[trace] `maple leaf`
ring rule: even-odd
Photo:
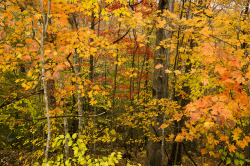
[[[26,61],[31,61],[31,57],[27,55],[23,57],[23,60]]]
[[[8,45],[9,44],[4,44],[4,52],[9,53],[11,52],[9,51],[13,49],[12,46]]]
[[[247,73],[246,73],[245,77],[249,79],[250,79],[250,71]]]
[[[177,134],[176,138],[175,139],[176,142],[182,142],[184,138],[185,137],[181,134]]]
[[[180,75],[181,73],[181,71],[180,70],[176,70],[173,72],[177,75]]]
[[[235,151],[237,148],[232,144],[227,146],[229,147],[228,148],[230,152],[235,152]]]
[[[246,139],[242,139],[244,140],[239,140],[236,142],[237,146],[238,146],[243,149],[247,146],[248,146],[248,141],[247,143]]]
[[[214,71],[216,74],[217,72],[221,75],[223,75],[226,70],[226,68],[218,65],[216,65]]]
[[[192,74],[196,72],[196,71],[197,70],[192,68],[190,72]]]
[[[209,82],[206,78],[202,78],[201,81],[201,83],[205,86],[209,84]]]
[[[60,63],[56,66],[56,70],[58,70],[56,71],[63,70],[65,66],[63,65],[65,64]]]
[[[234,138],[232,139],[238,141],[241,135],[242,131],[238,126],[237,128],[236,128],[232,131],[233,135],[232,137]]]
[[[155,67],[155,69],[159,69],[163,67],[163,65],[161,64],[157,64]]]
[[[60,76],[59,72],[54,72],[53,75],[54,80],[55,79],[59,79],[60,77]]]
[[[172,71],[167,69],[166,68],[165,73],[171,73]]]
[[[164,129],[168,127],[169,125],[165,123],[164,123],[158,128],[160,129]]]
[[[166,23],[167,23],[166,20],[158,20],[158,24],[156,24],[156,27],[159,28],[164,28]]]
[[[207,154],[207,153],[206,149],[201,149],[201,151],[202,155]]]
[[[5,38],[5,34],[3,30],[1,30],[0,33],[0,40],[3,40]]]
[[[204,124],[204,126],[207,130],[211,128],[212,126],[213,128],[214,123],[212,122],[208,122],[207,120]]]

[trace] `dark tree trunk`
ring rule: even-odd
[[[165,73],[165,70],[169,68],[170,60],[169,48],[166,48],[162,47],[154,52],[154,66],[160,65],[164,66],[163,67],[155,69],[154,71],[153,80],[153,99],[159,99],[166,98],[166,100],[169,96],[169,87],[168,83],[169,77],[167,73]],[[162,145],[161,141],[155,141],[150,138],[148,138],[147,147],[147,158],[146,165],[149,166],[160,166],[164,165],[163,160],[163,154],[161,149]],[[152,120],[156,124],[149,127],[150,134],[155,137],[162,137],[162,133],[163,133],[161,129],[159,129],[160,126],[163,122],[164,114],[161,114],[156,117],[153,117]],[[172,34],[172,32],[171,31],[167,31],[163,28],[159,28],[156,32],[156,46],[160,46],[160,42],[166,39],[171,38]],[[162,11],[167,10],[173,11],[173,6],[174,0],[160,0],[159,2],[158,9]],[[160,106],[158,109],[161,110]],[[156,125],[157,123],[160,125]]]
[[[54,79],[49,79],[47,82],[47,87],[48,91],[47,89],[48,95],[48,100],[49,108],[53,110],[54,109],[56,108],[56,99],[54,94],[55,92],[55,83]]]

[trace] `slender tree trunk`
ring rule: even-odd
[[[81,95],[81,89],[79,88],[80,82],[79,83],[80,76],[79,78],[80,67],[79,56],[75,50],[74,55],[73,59],[74,58],[75,74],[76,81],[77,93],[78,109],[79,122],[78,127],[78,133],[79,139],[82,134],[83,126],[83,103]]]
[[[119,52],[117,48],[117,53],[115,61],[116,61],[115,68],[114,82],[114,86],[112,100],[112,110],[111,115],[112,113],[111,118],[111,130],[115,129],[114,128],[114,124],[113,122],[114,120],[115,102],[115,98],[117,87],[117,77],[118,67],[118,63],[119,55],[118,54]],[[119,24],[118,37],[119,39],[120,32],[121,24]],[[112,140],[111,141],[111,153],[113,150],[113,145],[114,147],[113,143],[114,144]]]
[[[90,71],[89,80],[92,82],[93,86],[95,81],[94,78],[94,57],[91,53],[89,61],[90,65]],[[94,117],[94,124],[93,139],[94,137],[93,142],[93,152],[95,158],[96,148],[95,140],[96,122],[96,117],[94,116],[93,119]],[[90,29],[95,30],[95,19],[94,12],[92,12],[92,18],[91,25]],[[98,34],[97,34],[99,38],[100,19],[100,13],[99,15],[98,30]],[[96,107],[94,104],[93,108],[94,114],[95,115],[96,115]],[[89,104],[90,110],[90,111],[92,110],[92,106],[90,105]],[[92,39],[91,38],[89,42],[91,42],[94,40]]]
[[[68,127],[67,113],[66,106],[64,101],[64,97],[62,97],[61,100],[62,102],[63,116],[66,116],[63,119],[64,123],[64,127],[65,139],[65,157],[67,161],[69,158],[69,148],[68,144],[69,140],[67,137],[68,132],[69,134]],[[64,88],[62,77],[62,73],[60,73],[60,89],[63,90]]]
[[[44,38],[47,31],[48,26],[48,22],[50,13],[51,4],[51,0],[49,0],[48,4],[48,8],[47,15],[45,14],[43,4],[43,0],[40,0],[42,13],[43,19],[42,27],[41,42],[41,48],[40,48],[42,64],[42,79],[44,91],[45,104],[47,119],[47,138],[45,154],[46,165],[50,165],[48,163],[48,159],[49,147],[51,135],[51,130],[49,112],[49,104],[48,100],[47,87],[45,71],[45,65],[44,48]]]

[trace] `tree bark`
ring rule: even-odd
[[[43,19],[42,27],[41,42],[40,53],[41,51],[42,69],[42,77],[44,92],[45,104],[47,119],[47,138],[45,154],[46,165],[50,165],[48,164],[48,160],[49,146],[51,135],[50,127],[51,129],[50,123],[49,110],[49,106],[47,90],[47,85],[45,71],[45,64],[44,47],[44,38],[47,31],[48,26],[48,22],[50,13],[51,5],[51,0],[49,0],[48,4],[48,8],[47,15],[45,14],[43,6],[43,0],[40,0],[42,13]]]
[[[153,79],[153,99],[163,99],[163,98],[167,99],[169,95],[169,84],[168,86],[169,79],[169,75],[164,71],[169,68],[170,61],[170,57],[169,48],[160,47],[160,49],[156,50],[154,54],[154,66],[161,65],[163,65],[163,67],[154,70]],[[150,137],[149,140],[147,144],[147,158],[146,165],[149,166],[160,166],[164,165],[163,160],[164,157],[162,153],[162,145],[161,141],[153,141]],[[159,129],[160,126],[163,122],[164,114],[161,114],[156,117],[153,117],[152,121],[155,123],[149,127],[149,130],[150,134],[156,137],[164,137],[164,131],[163,133],[161,129]],[[156,46],[160,46],[160,42],[166,39],[171,38],[172,34],[171,31],[167,31],[163,28],[160,28],[156,30]],[[174,0],[160,0],[158,5],[158,9],[161,10],[161,13],[165,10],[173,11]],[[162,107],[158,107],[159,111]]]
[[[65,141],[65,159],[68,160],[69,158],[69,148],[68,144],[69,140],[67,137],[68,132],[69,134],[68,127],[67,112],[66,106],[64,101],[64,97],[62,97],[61,99],[62,103],[63,115],[64,116],[66,117],[63,117],[64,121],[64,125]],[[63,82],[62,79],[62,73],[60,73],[60,89],[63,90],[64,88]]]
[[[78,127],[78,134],[79,134],[78,136],[82,135],[83,125],[83,103],[81,95],[81,89],[79,88],[80,84],[79,82],[80,76],[79,78],[80,67],[79,56],[76,51],[75,53],[74,51],[74,58],[73,56],[74,60],[75,73],[76,83],[77,93],[78,109],[79,122]]]

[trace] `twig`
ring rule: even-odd
[[[237,50],[237,46],[231,44],[213,35],[209,35],[209,36],[214,38],[229,45]]]
[[[198,166],[195,162],[191,157],[187,150],[185,149],[185,145],[182,141],[183,147],[183,148],[185,152],[189,158],[193,163],[195,166]]]
[[[130,29],[124,34],[124,35],[113,42],[113,44],[117,43],[118,42],[122,39],[129,33]]]

